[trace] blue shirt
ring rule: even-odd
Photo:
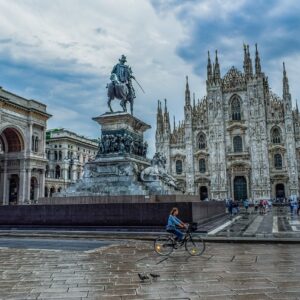
[[[169,214],[168,222],[166,228],[167,230],[171,230],[176,228],[176,225],[180,225],[181,223],[181,222],[176,216],[170,215]]]

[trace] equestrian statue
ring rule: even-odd
[[[108,100],[108,106],[111,112],[113,112],[111,105],[111,101],[114,99],[120,99],[120,104],[124,112],[127,112],[127,102],[130,102],[130,107],[131,115],[133,115],[133,107],[134,99],[136,98],[135,91],[132,84],[132,79],[135,80],[142,90],[144,92],[142,88],[136,80],[131,69],[131,67],[125,64],[127,62],[125,54],[124,56],[123,54],[119,60],[119,63],[115,65],[111,73],[110,79],[111,81],[107,86],[108,92],[107,90]]]

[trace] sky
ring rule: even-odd
[[[243,60],[243,43],[249,44],[253,59],[256,42],[258,44],[263,72],[268,76],[270,86],[275,94],[282,95],[282,62],[285,61],[293,100],[300,99],[300,34],[300,1],[294,0],[255,0],[88,0],[0,0],[0,84],[3,88],[26,98],[40,101],[46,104],[49,113],[54,116],[48,121],[48,128],[66,128],[82,135],[93,138],[100,137],[100,128],[91,118],[107,112],[106,86],[109,81],[110,72],[122,54],[126,55],[135,76],[145,91],[144,94],[135,83],[136,94],[134,115],[153,126],[145,135],[150,147],[150,153],[154,153],[157,100],[166,98],[171,117],[175,116],[177,121],[182,120],[183,116],[185,77],[189,76],[190,88],[200,100],[205,94],[207,51],[218,49],[222,77],[233,65],[242,70]],[[113,106],[115,110],[119,110],[119,101],[114,101]]]

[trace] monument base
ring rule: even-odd
[[[144,131],[151,127],[137,118],[127,113],[107,113],[93,119],[101,125],[101,141],[99,144],[99,150],[95,160],[85,164],[83,178],[65,190],[53,196],[58,197],[89,196],[97,196],[140,195],[157,195],[180,194],[181,192],[177,191],[173,178],[169,178],[166,173],[162,168],[149,167],[153,162],[146,158],[146,154],[148,145],[144,142],[143,135]]]

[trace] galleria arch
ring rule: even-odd
[[[5,90],[0,87],[0,105],[1,109],[0,116],[0,205],[9,205],[29,203],[35,203],[39,197],[43,196],[46,160],[45,153],[45,137],[46,122],[50,116],[46,111],[46,105],[34,100],[28,100]]]

